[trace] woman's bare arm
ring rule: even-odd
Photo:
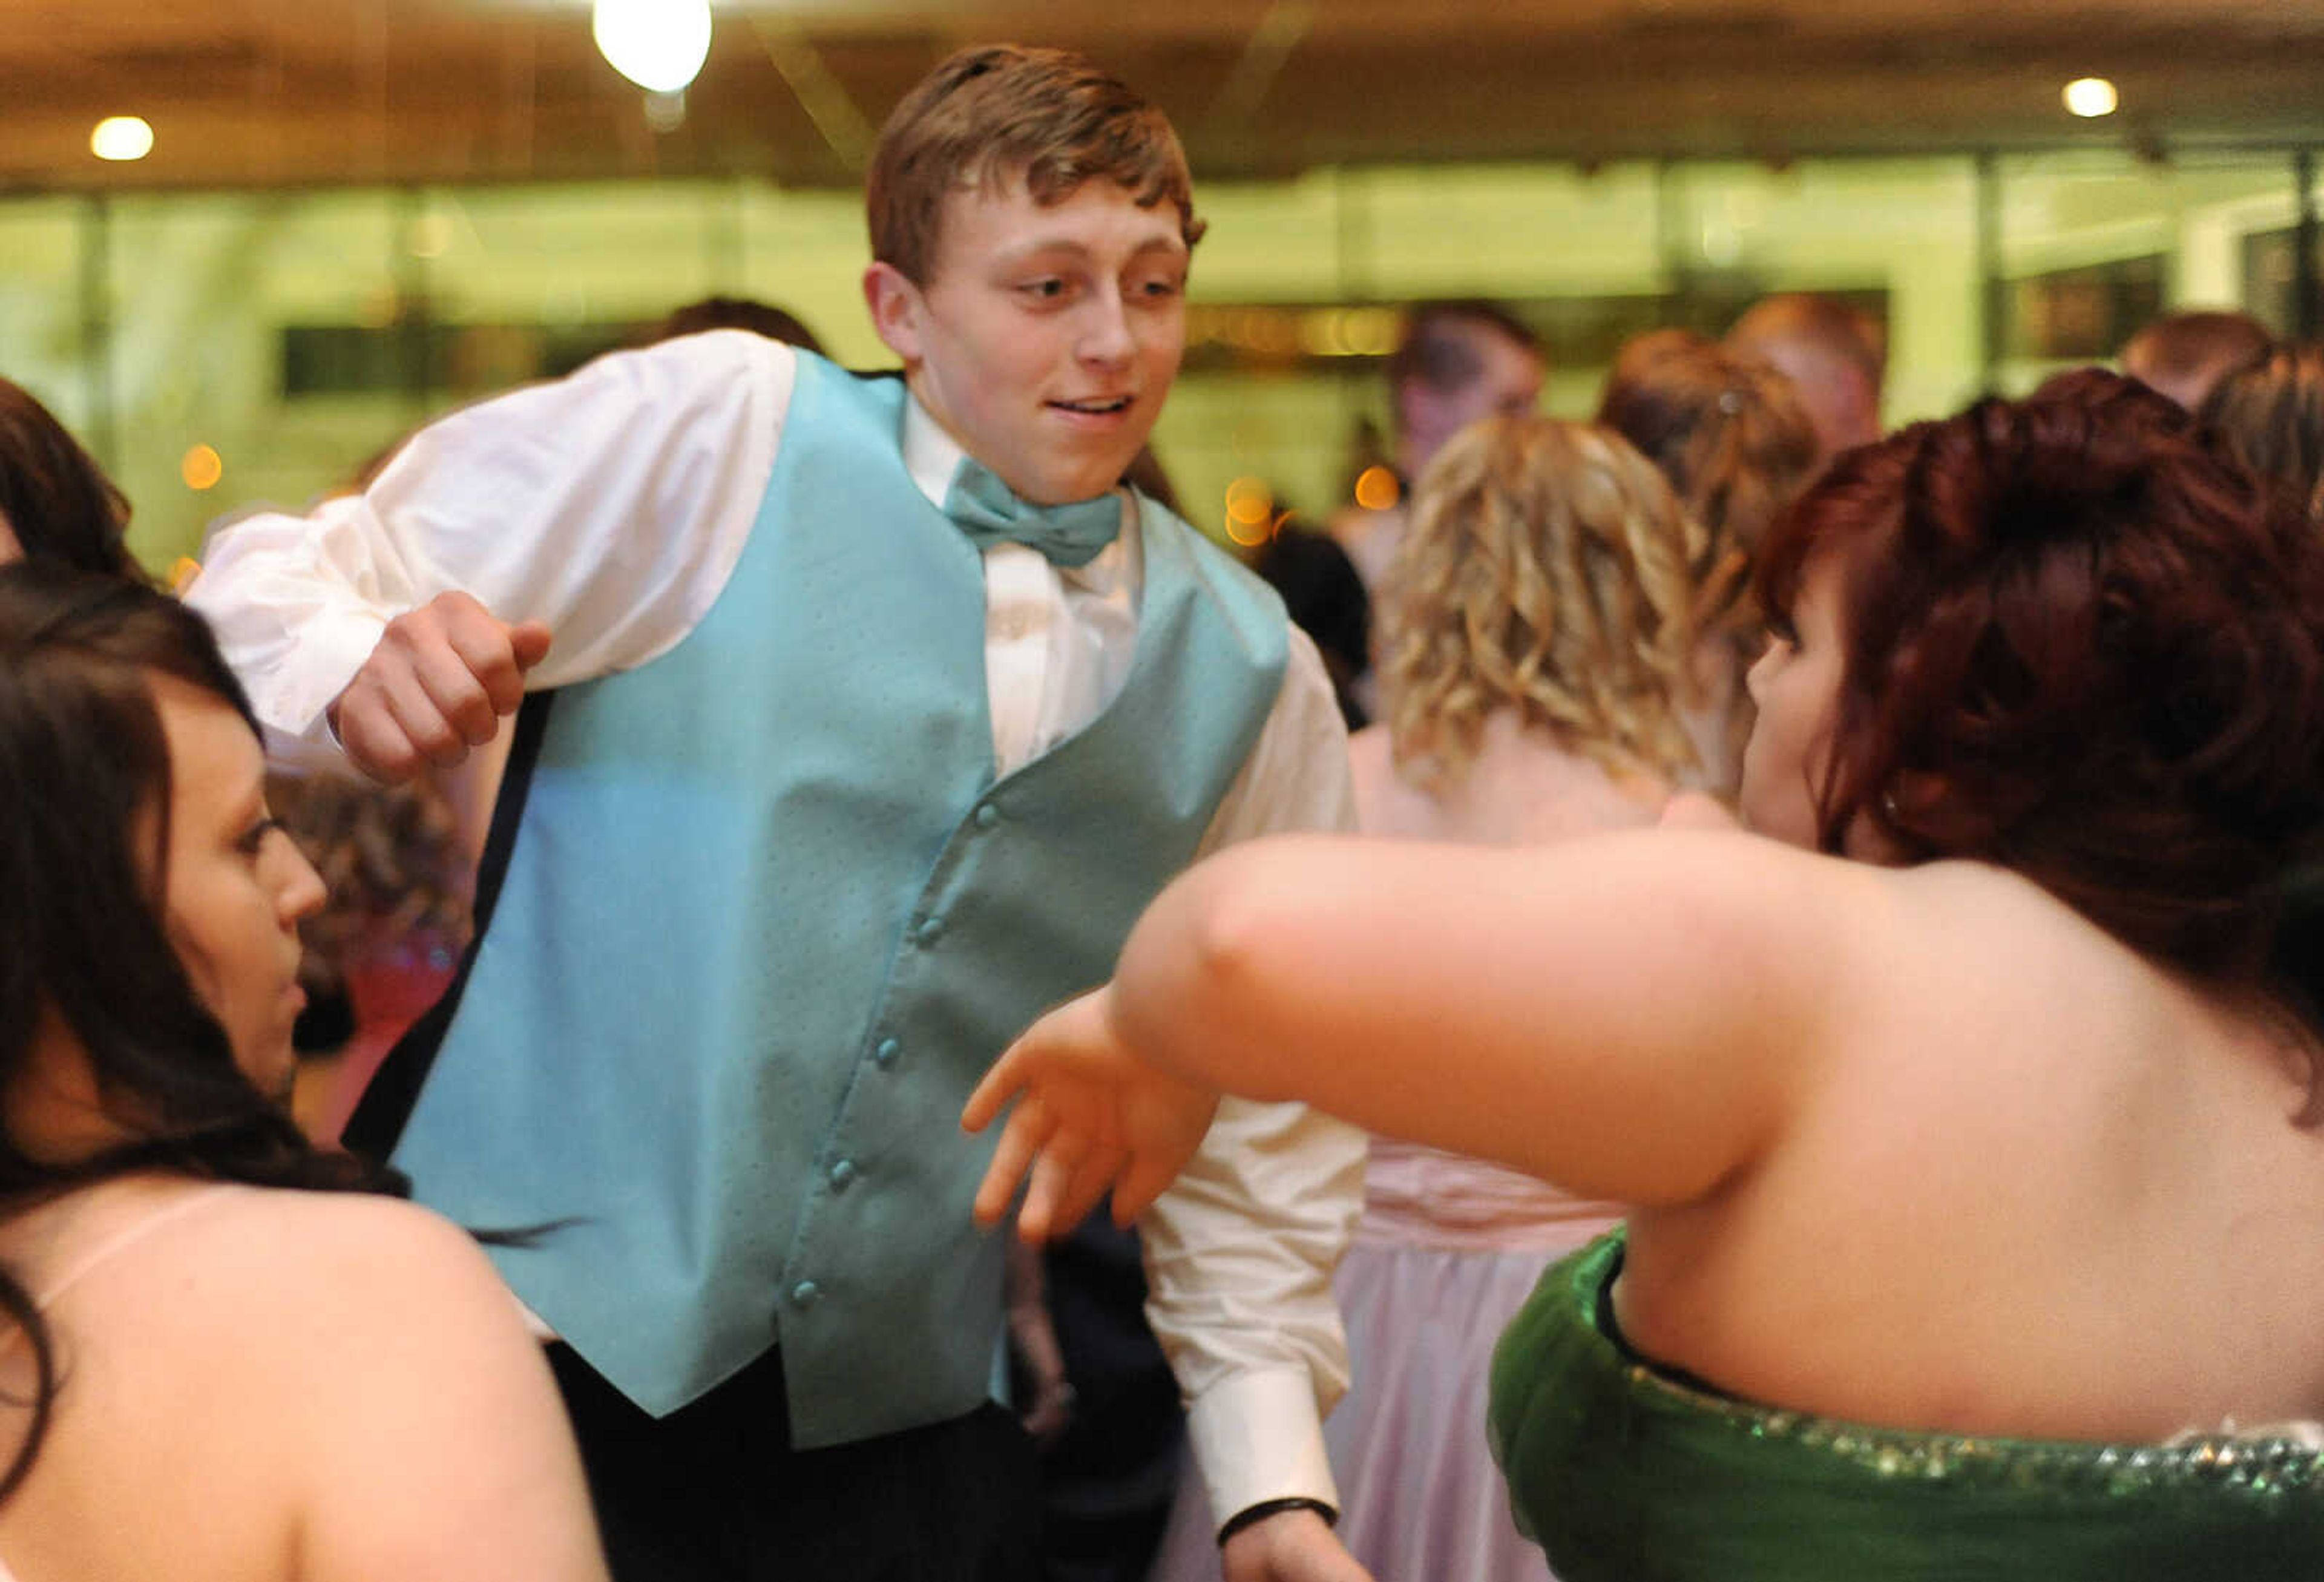
[[[1893,907],[1880,872],[1738,834],[1667,829],[1514,850],[1298,837],[1253,842],[1197,867],[1163,894],[1132,934],[1111,989],[1036,1026],[980,1089],[971,1118],[988,1118],[1008,1090],[1026,1088],[1033,1121],[997,1158],[996,1177],[1050,1149],[1053,1202],[1067,1208],[1095,1193],[1091,1177],[1152,1179],[1157,1163],[1127,1136],[1139,1123],[1150,1137],[1181,1136],[1206,1090],[1304,1100],[1369,1128],[1500,1161],[1590,1195],[1654,1206],[1697,1200],[1759,1156],[1812,1085],[1866,956],[1857,944]],[[996,1214],[1007,1197],[990,1182],[980,1209]]]

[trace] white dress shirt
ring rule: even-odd
[[[339,762],[324,716],[396,616],[449,589],[469,593],[504,621],[542,620],[555,640],[527,685],[551,688],[642,664],[680,642],[717,600],[755,521],[781,440],[796,365],[791,347],[741,332],[724,330],[599,359],[574,375],[458,411],[418,433],[364,494],[327,501],[308,516],[254,515],[217,530],[188,601],[209,619],[281,757]],[[1149,1276],[1148,1315],[1188,1401],[1191,1439],[1219,1520],[1266,1500],[1301,1495],[1337,1504],[1319,1422],[1347,1384],[1345,1348],[1329,1280],[1361,1204],[1362,1135],[1300,1107],[1227,1100],[1195,1161],[1141,1222]],[[998,774],[1005,775],[1094,719],[1126,681],[1135,644],[1142,562],[1136,512],[1125,494],[1122,535],[1083,568],[1060,568],[1014,543],[985,550],[986,669]],[[1354,827],[1342,725],[1314,647],[1295,628],[1284,682],[1259,740],[1218,808],[1197,855],[1262,832]],[[941,503],[963,451],[914,400],[901,438],[906,467],[924,495]]]

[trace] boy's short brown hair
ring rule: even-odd
[[[952,191],[1020,178],[1038,204],[1060,203],[1090,179],[1109,179],[1125,189],[1142,207],[1170,201],[1179,212],[1182,235],[1191,249],[1205,227],[1194,213],[1190,174],[1178,137],[1160,110],[1084,57],[1060,50],[992,45],[964,48],[944,60],[903,98],[882,127],[866,181],[867,211],[873,257],[924,285],[935,266],[945,197]]]

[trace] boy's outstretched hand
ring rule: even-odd
[[[1161,1072],[1127,1051],[1112,1028],[1111,989],[1102,987],[1047,1013],[1009,1048],[972,1093],[961,1117],[964,1129],[981,1132],[1014,1097],[1015,1104],[974,1201],[974,1218],[987,1227],[1001,1219],[1021,1178],[1029,1182],[1018,1221],[1022,1238],[1038,1242],[1073,1228],[1112,1185],[1112,1218],[1126,1227],[1161,1194],[1198,1148],[1217,1106],[1219,1094]]]

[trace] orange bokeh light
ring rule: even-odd
[[[1401,496],[1401,489],[1393,471],[1385,465],[1376,464],[1367,468],[1359,475],[1354,486],[1355,500],[1360,506],[1371,510],[1385,510],[1396,506]]]
[[[1272,513],[1274,503],[1271,490],[1259,479],[1247,476],[1236,479],[1225,492],[1225,510],[1230,521],[1249,526],[1263,524]]]

